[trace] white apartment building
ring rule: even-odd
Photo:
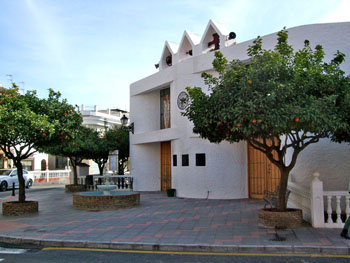
[[[86,127],[94,129],[100,131],[102,131],[107,128],[108,129],[118,126],[118,127],[122,126],[121,119],[124,115],[129,119],[129,114],[127,111],[115,108],[116,109],[99,109],[97,105],[89,106],[81,105],[79,110],[83,118],[83,122],[82,125]]]

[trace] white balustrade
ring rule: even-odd
[[[291,202],[292,207],[303,209],[303,213],[308,212],[306,203],[309,197],[310,205],[311,217],[304,217],[305,220],[310,221],[313,227],[320,228],[342,228],[346,219],[350,216],[350,195],[348,191],[323,191],[323,182],[319,178],[319,173],[314,173],[309,192],[299,190],[303,187],[293,182],[289,182],[288,188],[291,192],[292,200],[294,197],[294,202]]]
[[[336,222],[339,224],[342,223],[341,219],[341,215],[340,200],[341,196],[336,196],[336,208],[337,218]]]
[[[327,198],[327,205],[326,209],[327,213],[327,220],[324,225],[324,227],[331,228],[342,228],[346,219],[349,215],[350,214],[349,201],[350,196],[348,192],[346,191],[324,191],[324,196],[328,197]],[[341,219],[342,214],[345,215],[344,220]],[[335,220],[333,220],[332,215],[333,217],[337,216]]]
[[[29,173],[33,174],[35,179],[39,181],[43,181],[49,182],[51,178],[52,179],[58,179],[69,178],[71,170],[70,170],[64,169],[66,170],[54,170],[36,171],[32,171]]]
[[[327,223],[329,223],[333,222],[331,217],[332,213],[332,205],[331,207],[332,196],[327,196]]]

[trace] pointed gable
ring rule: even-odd
[[[192,32],[187,31],[185,30],[182,37],[180,44],[178,54],[179,52],[179,60],[184,60],[182,59],[188,58],[194,55],[194,48],[200,41],[200,36]]]
[[[190,41],[191,41],[193,46],[197,45],[199,44],[201,39],[200,35],[190,31],[185,30],[187,31],[185,31],[188,36]]]
[[[222,25],[212,20],[209,20],[209,21],[203,35],[200,43],[201,47],[201,51],[202,53],[206,53],[210,51],[217,50],[225,46],[225,42],[228,34],[229,34],[228,30]]]
[[[221,35],[226,36],[230,33],[229,32],[226,27],[222,24],[212,20],[210,20],[210,21],[216,30],[216,31],[220,33]]]
[[[178,44],[174,42],[166,41],[164,45],[164,46],[160,62],[160,69],[164,69],[172,66],[174,62],[174,55],[177,53],[179,46]]]
[[[179,46],[179,44],[175,42],[170,41],[166,41],[167,44],[172,54],[173,55],[177,53]]]

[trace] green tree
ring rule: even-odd
[[[69,157],[71,164],[73,168],[73,184],[76,185],[78,184],[77,166],[81,164],[85,158],[90,160],[91,154],[94,150],[94,137],[96,132],[92,129],[82,126],[78,126],[70,135],[69,133],[69,137],[63,134],[60,138],[60,143],[52,145],[46,145],[42,147],[42,151],[55,155]]]
[[[114,127],[116,128],[106,130],[101,134],[96,131],[88,138],[88,142],[90,143],[88,155],[90,160],[91,159],[98,164],[99,170],[101,176],[108,159],[110,152],[117,150],[119,151],[119,174],[125,174],[123,173],[125,166],[125,164],[128,159],[129,155],[129,132],[125,128],[121,127]]]
[[[129,159],[130,154],[129,141],[129,130],[128,130],[123,127],[118,127],[120,128],[115,128],[115,132],[114,130],[113,135],[114,136],[116,141],[117,141],[117,148],[119,152],[119,161],[118,174],[123,175]]]
[[[118,164],[118,174],[120,175],[124,175],[124,171],[129,157],[129,131],[123,127],[114,127],[114,128],[107,131],[105,135],[106,137],[108,146],[110,151],[118,150],[119,163]]]
[[[300,152],[311,144],[318,142],[322,138],[329,138],[336,134],[349,134],[349,124],[350,80],[339,67],[346,56],[338,51],[332,61],[324,63],[324,52],[322,46],[318,45],[312,49],[308,40],[304,41],[304,48],[294,53],[292,46],[288,44],[288,34],[286,30],[278,32],[278,40],[274,50],[262,50],[262,40],[259,36],[248,49],[250,59],[248,64],[237,60],[230,62],[219,52],[215,52],[214,68],[217,72],[216,76],[206,73],[202,73],[205,83],[209,88],[209,92],[204,93],[200,87],[187,88],[189,95],[189,105],[183,115],[188,117],[194,124],[193,132],[210,141],[216,143],[223,141],[233,142],[245,141],[254,148],[264,153],[271,162],[279,168],[281,174],[278,211],[286,211],[286,204],[285,199],[289,174],[295,165]],[[287,151],[292,155],[290,160],[285,159]]]
[[[29,157],[44,146],[52,146],[60,143],[61,136],[67,136],[73,132],[81,123],[81,117],[67,101],[60,98],[60,93],[49,89],[49,95],[47,99],[39,99],[34,91],[28,92],[24,95],[19,95],[17,86],[13,82],[13,87],[9,89],[3,89],[0,93],[0,147],[7,157],[13,160],[14,164],[17,168],[18,179],[19,183],[19,202],[25,202],[25,182],[23,176],[23,167],[21,161]]]
[[[95,162],[97,163],[99,170],[100,175],[102,175],[104,169],[109,157],[110,152],[111,152],[118,149],[119,144],[118,143],[117,136],[118,134],[117,129],[111,129],[107,130],[107,129],[102,133],[100,133],[96,131],[93,132],[92,136],[90,136],[89,140],[91,144],[90,150],[89,153],[89,159],[91,159]]]
[[[89,153],[89,159],[91,159],[95,162],[97,163],[99,170],[99,174],[102,175],[106,164],[108,160],[110,150],[109,145],[112,142],[109,142],[108,138],[106,135],[106,130],[102,135],[95,131],[94,131],[92,135],[89,139],[92,145],[91,146]]]

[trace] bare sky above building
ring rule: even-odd
[[[26,90],[37,90],[40,97],[46,96],[49,88],[60,91],[71,104],[97,105],[101,108],[112,107],[129,110],[129,84],[157,71],[153,65],[159,61],[165,40],[179,42],[185,29],[202,35],[210,18],[225,25],[227,29],[237,34],[237,42],[241,42],[254,38],[258,35],[270,34],[283,28],[315,23],[350,21],[350,1],[344,0],[287,0],[248,0],[244,1],[228,0],[202,0],[150,1],[132,0],[127,1],[105,0],[0,0],[0,83],[6,87],[10,87],[10,78]]]

